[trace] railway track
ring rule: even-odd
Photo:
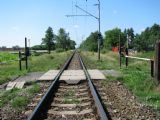
[[[81,58],[77,52],[74,52],[73,54],[68,60],[58,74],[46,93],[45,94],[41,99],[39,103],[32,103],[35,104],[32,109],[34,109],[32,113],[29,117],[28,120],[56,120],[105,120],[109,119],[107,112],[103,106],[103,105],[93,84],[87,71],[82,59]],[[73,84],[75,85],[64,83],[66,82],[60,82],[59,79],[64,70],[83,70],[85,74],[87,79],[84,81],[82,81],[78,84]],[[34,106],[37,105],[36,107]]]

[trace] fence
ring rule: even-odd
[[[121,69],[122,61],[122,57],[125,57],[125,61],[126,67],[128,67],[129,59],[134,59],[139,60],[148,61],[150,62],[151,72],[151,76],[155,78],[158,82],[159,84],[160,82],[160,43],[159,41],[156,45],[155,50],[155,59],[142,58],[140,57],[129,56],[128,50],[126,47],[125,52],[126,53],[123,53],[121,48],[123,47],[119,46],[120,50],[119,48],[119,52],[120,60],[119,58],[120,67]]]

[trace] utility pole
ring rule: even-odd
[[[101,25],[100,18],[100,0],[97,1],[99,2],[98,7],[99,14],[98,21],[99,25],[99,29],[98,33],[99,31],[98,40],[98,60],[100,60],[100,49],[101,35],[101,28],[100,23]]]
[[[26,66],[26,71],[28,68],[28,59],[27,50],[28,52],[27,47],[27,38],[25,36],[25,54]]]
[[[82,17],[86,16],[90,16],[98,20],[98,38],[97,42],[98,46],[98,60],[100,60],[100,43],[102,38],[101,35],[101,23],[100,19],[101,21],[100,15],[101,17],[100,6],[100,0],[98,0],[98,4],[94,4],[98,6],[98,13],[99,13],[98,17],[97,17],[89,12],[83,9],[77,5],[74,6],[76,7],[88,15],[65,15],[68,17],[76,17],[78,16]]]

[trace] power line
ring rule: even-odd
[[[98,4],[94,4],[98,6],[98,13],[99,13],[98,17],[92,14],[86,10],[83,9],[77,5],[77,0],[76,1],[76,6],[75,4],[76,10],[76,15],[71,14],[73,15],[67,15],[65,16],[70,17],[81,16],[79,17],[86,16],[90,16],[98,20],[98,60],[100,60],[100,42],[102,38],[101,37],[101,25],[100,27],[101,24],[100,19],[101,21],[100,15],[101,17],[100,13],[101,15],[100,10],[100,0],[98,0]],[[77,8],[84,12],[85,13],[87,14],[85,15],[78,15],[77,12]],[[87,3],[87,0],[86,1]]]

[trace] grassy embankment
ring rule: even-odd
[[[69,52],[65,53],[65,52],[60,53],[52,52],[52,54],[46,54],[38,56],[32,56],[30,57],[28,63],[29,61],[29,69],[27,70],[25,70],[25,61],[22,62],[22,71],[19,70],[19,65],[18,61],[12,62],[10,62],[6,64],[0,65],[0,85],[10,80],[11,78],[26,74],[27,72],[31,72],[46,71],[50,69],[58,69],[64,62],[68,56]],[[5,57],[6,58],[7,55],[10,61],[12,59],[10,58],[18,59],[18,55],[14,55],[7,53],[3,53],[3,57],[4,55]],[[13,56],[11,57],[9,57],[9,56]],[[6,60],[8,59],[5,60],[8,61]]]
[[[150,75],[150,62],[146,61],[138,60],[133,60],[129,59],[129,64],[128,68],[125,67],[125,63],[123,58],[123,65],[121,69],[120,70],[119,64],[119,60],[118,53],[108,52],[104,54],[101,54],[101,61],[97,61],[97,54],[92,52],[82,52],[84,59],[85,63],[87,63],[88,68],[104,70],[104,69],[111,70],[109,69],[115,70],[121,73],[121,75],[117,77],[113,76],[105,76],[107,77],[106,84],[108,80],[117,80],[122,82],[129,90],[133,92],[134,95],[138,96],[139,99],[145,103],[159,109],[160,107],[160,85],[157,85],[153,78]],[[148,52],[150,53],[138,53],[133,56],[137,56],[147,58],[153,58],[154,54],[153,52]]]
[[[12,62],[4,65],[0,65],[0,82],[1,84],[6,82],[10,80],[13,76],[17,76],[25,74],[28,72],[48,71],[50,69],[59,69],[64,63],[68,57],[69,55],[70,57],[71,52],[64,52],[60,53],[52,52],[52,54],[46,54],[39,56],[31,56],[29,59],[29,70],[25,71],[25,67],[23,64],[23,70],[21,71],[19,71],[18,66],[18,62]],[[21,110],[27,105],[34,95],[40,91],[40,86],[36,83],[32,82],[30,86],[22,89],[15,89],[17,88],[8,91],[2,90],[4,91],[0,91],[0,107],[4,107],[6,104],[10,104],[13,108]]]

